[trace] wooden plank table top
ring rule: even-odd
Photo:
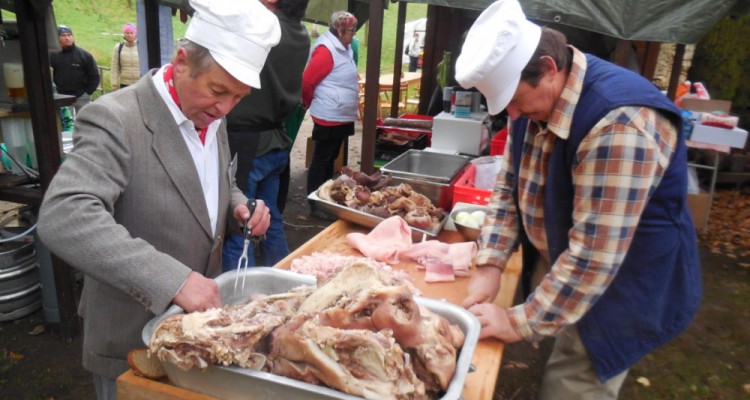
[[[504,347],[503,343],[495,339],[485,339],[479,341],[475,350],[472,362],[477,370],[468,374],[462,395],[467,400],[491,400],[499,373]],[[349,255],[362,255],[357,251],[350,248],[346,242],[346,234],[353,232],[368,233],[369,229],[339,219],[274,266],[278,268],[289,269],[294,259],[320,251],[327,251]],[[136,400],[145,399],[168,400],[209,400],[213,398],[175,387],[166,382],[158,382],[139,377],[128,371],[117,379],[118,399]],[[466,285],[469,279],[459,277],[453,282],[424,283],[424,272],[416,269],[416,264],[411,262],[403,262],[393,267],[407,272],[411,280],[422,292],[423,296],[446,300],[458,305],[466,295]],[[507,307],[512,305],[520,273],[520,253],[514,253],[502,277],[501,288],[495,303]],[[437,238],[445,243],[464,241],[458,232],[443,230]]]

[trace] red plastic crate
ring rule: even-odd
[[[476,167],[471,163],[464,172],[454,184],[453,207],[458,202],[482,205],[488,204],[492,192],[489,190],[478,189],[474,187],[474,183],[476,172]]]
[[[506,145],[508,132],[507,131],[507,127],[505,127],[501,130],[492,138],[490,148],[490,155],[503,155],[504,151]]]

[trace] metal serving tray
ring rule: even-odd
[[[341,219],[369,228],[373,228],[385,219],[380,217],[347,207],[340,204],[322,199],[314,191],[308,195],[308,200],[316,202],[316,207]],[[429,230],[421,229],[410,226],[413,240],[421,241],[425,234],[430,238],[435,238],[442,229],[448,217],[446,213],[439,225]]]
[[[398,177],[409,178],[417,180],[450,184],[458,175],[461,170],[465,167],[471,158],[464,156],[411,149],[405,152],[390,162],[385,165],[380,169],[383,173]]]
[[[360,398],[329,388],[311,384],[262,371],[252,370],[236,367],[210,366],[205,370],[194,368],[185,372],[169,362],[162,362],[171,384],[196,392],[223,399],[247,399],[250,392],[254,400],[273,400],[303,398],[307,400],[330,399],[352,400]],[[257,267],[244,271],[246,282],[244,291],[234,291],[234,283],[237,271],[226,272],[215,279],[224,302],[232,305],[254,294],[272,294],[284,292],[301,285],[315,285],[315,277],[274,268]],[[416,301],[460,327],[465,334],[466,338],[458,356],[456,372],[446,392],[440,399],[445,400],[461,399],[461,394],[467,375],[470,371],[472,358],[479,337],[480,325],[476,317],[466,310],[450,303],[416,296]],[[142,332],[142,340],[148,346],[155,327],[166,317],[183,312],[180,307],[172,306],[163,314],[154,318],[146,324]]]

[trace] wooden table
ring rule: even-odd
[[[411,104],[411,100],[408,97],[410,92],[416,89],[421,81],[421,72],[405,72],[401,75],[399,91],[399,113],[405,112],[408,104]],[[393,86],[394,73],[379,75],[378,90],[378,117],[382,117],[383,108],[388,108],[392,106]],[[360,105],[360,118],[363,113],[363,105],[365,80],[362,74],[359,81]]]
[[[492,398],[501,363],[504,346],[502,342],[494,339],[479,340],[472,361],[477,370],[468,374],[462,395],[465,400],[488,400]],[[185,400],[209,400],[213,398],[185,390],[163,382],[158,382],[135,376],[130,370],[118,377],[117,383],[119,400]],[[331,225],[280,261],[275,267],[288,269],[294,259],[320,250],[352,255],[362,255],[347,245],[345,235],[351,232],[360,232],[367,233],[368,229],[340,220]],[[439,298],[458,304],[466,295],[466,285],[469,278],[457,278],[456,282],[424,283],[424,271],[417,271],[415,263],[403,262],[393,268],[406,271],[416,287],[420,289],[425,297]],[[520,272],[520,253],[514,253],[502,278],[502,286],[495,303],[506,307],[512,304]],[[455,242],[463,240],[458,232],[445,230],[439,234],[438,239],[445,242]]]

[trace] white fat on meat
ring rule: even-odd
[[[405,271],[399,270],[395,270],[388,264],[366,257],[339,254],[326,251],[314,252],[312,254],[293,259],[289,270],[297,273],[315,276],[318,281],[325,281],[342,269],[358,262],[365,262],[379,269],[387,272],[394,277],[406,284],[414,295],[421,295],[421,291],[409,280],[409,274]]]

